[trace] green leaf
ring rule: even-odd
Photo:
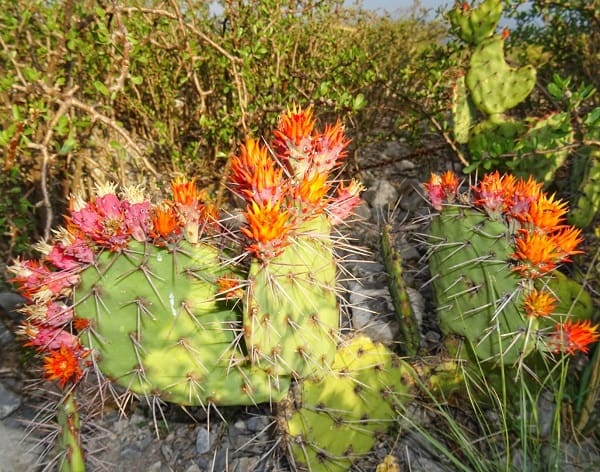
[[[110,91],[109,90],[105,85],[105,84],[99,81],[94,81],[93,84],[94,88],[100,93],[105,96],[109,96],[110,95]]]

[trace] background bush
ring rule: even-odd
[[[19,194],[23,199],[8,198],[6,216],[0,223],[2,238],[0,248],[9,258],[25,248],[15,241],[48,236],[49,229],[62,211],[70,193],[87,192],[95,183],[110,180],[128,184],[155,185],[177,170],[198,176],[200,183],[217,191],[226,171],[227,158],[245,134],[260,135],[272,126],[278,112],[294,103],[316,105],[316,110],[324,119],[344,118],[356,146],[375,130],[380,135],[393,134],[413,107],[410,90],[426,90],[428,70],[421,58],[443,39],[444,29],[436,23],[425,26],[421,19],[394,20],[344,6],[342,1],[227,0],[212,12],[202,0],[105,2],[65,0],[1,0],[0,17],[0,142],[3,168],[11,172],[0,184],[7,195]],[[36,207],[36,219],[31,221],[31,206]],[[27,216],[29,224],[20,224],[19,218]]]

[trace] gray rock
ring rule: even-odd
[[[12,292],[0,292],[0,310],[6,313],[10,317],[15,320],[19,320],[20,316],[16,311],[19,306],[26,302],[26,299],[20,295]]]
[[[210,431],[203,427],[199,427],[197,430],[195,446],[197,454],[204,454],[209,452],[212,448],[216,435],[214,431]]]
[[[394,186],[386,179],[380,179],[374,184],[373,188],[365,192],[364,197],[370,204],[374,208],[379,208],[394,207],[398,198],[398,192]]]
[[[3,419],[10,415],[19,408],[22,402],[21,397],[15,393],[8,389],[0,382],[0,419]]]
[[[252,432],[261,432],[267,429],[267,428],[272,421],[269,417],[265,416],[260,416],[256,415],[258,416],[253,416],[248,419],[246,423],[247,429]]]
[[[40,452],[32,445],[31,441],[24,438],[24,434],[23,430],[11,428],[0,422],[0,472],[28,472],[36,470],[35,465]]]
[[[14,340],[14,336],[12,332],[6,327],[4,323],[0,320],[0,345],[5,346]]]

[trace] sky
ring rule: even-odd
[[[379,10],[377,9],[385,10],[391,13],[398,11],[407,10],[413,5],[413,0],[361,0],[364,7],[370,10]],[[449,6],[454,5],[454,0],[419,0],[422,8],[435,10],[436,8],[444,5]],[[352,0],[347,0],[350,4]]]

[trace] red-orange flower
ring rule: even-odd
[[[279,118],[277,129],[274,132],[274,138],[272,142],[272,147],[276,154],[284,163],[293,176],[302,176],[311,167],[315,146],[313,138],[313,133],[315,125],[312,108],[300,109],[295,107],[282,114]]]
[[[533,289],[524,297],[524,308],[527,316],[536,318],[548,316],[553,313],[559,301],[549,292],[550,291]]]
[[[551,349],[555,352],[563,352],[572,355],[579,351],[585,353],[589,352],[589,346],[600,339],[600,333],[598,333],[598,325],[592,325],[590,320],[573,322],[572,320],[569,320],[562,324],[556,324],[555,330],[550,336],[548,343]]]
[[[153,208],[152,215],[152,221],[154,229],[153,236],[156,237],[166,238],[180,233],[181,227],[176,211],[172,203],[165,201],[163,203]]]
[[[246,213],[246,217],[248,221],[248,227],[242,227],[241,232],[253,242],[247,249],[262,259],[276,256],[287,243],[287,238],[289,234],[290,228],[289,214],[286,210],[282,210],[279,202],[274,203],[270,202],[264,205],[260,205],[253,201],[248,207]]]
[[[327,125],[324,132],[314,138],[315,144],[315,151],[312,157],[312,169],[321,174],[327,174],[335,167],[348,155],[346,149],[350,141],[345,138],[343,125],[337,121],[333,126]]]
[[[286,155],[290,145],[294,147],[297,147],[305,143],[312,135],[315,125],[312,106],[305,109],[298,108],[295,106],[291,109],[289,109],[279,117],[277,128],[274,132],[274,137],[273,146],[276,152]]]
[[[506,186],[504,182],[505,176],[500,176],[499,172],[495,172],[486,174],[479,184],[473,187],[473,190],[475,194],[474,203],[492,213],[502,213],[505,209],[506,205],[505,202],[508,186]]]
[[[68,382],[76,383],[81,378],[83,374],[79,363],[79,359],[75,351],[67,346],[64,345],[58,350],[53,351],[44,357],[44,368],[46,380],[56,380],[63,389]]]
[[[269,153],[268,149],[255,140],[248,138],[245,143],[240,149],[240,154],[231,159],[231,179],[235,191],[248,202],[253,201],[263,204],[280,200],[287,187],[283,174],[283,170]]]
[[[431,175],[429,181],[423,184],[432,205],[437,211],[441,211],[443,202],[446,201],[451,202],[455,200],[460,182],[455,173],[451,171],[447,171],[440,175],[433,173]]]
[[[194,179],[190,180],[183,176],[178,176],[171,182],[171,186],[173,195],[173,201],[178,204],[185,206],[194,207],[199,203],[203,196],[204,192],[199,192]]]
[[[534,178],[530,176],[527,180],[521,179],[515,179],[513,175],[508,174],[504,178],[506,212],[511,216],[522,222],[527,220],[527,216],[532,202],[537,201],[540,195],[542,187],[541,183],[536,182]]]

